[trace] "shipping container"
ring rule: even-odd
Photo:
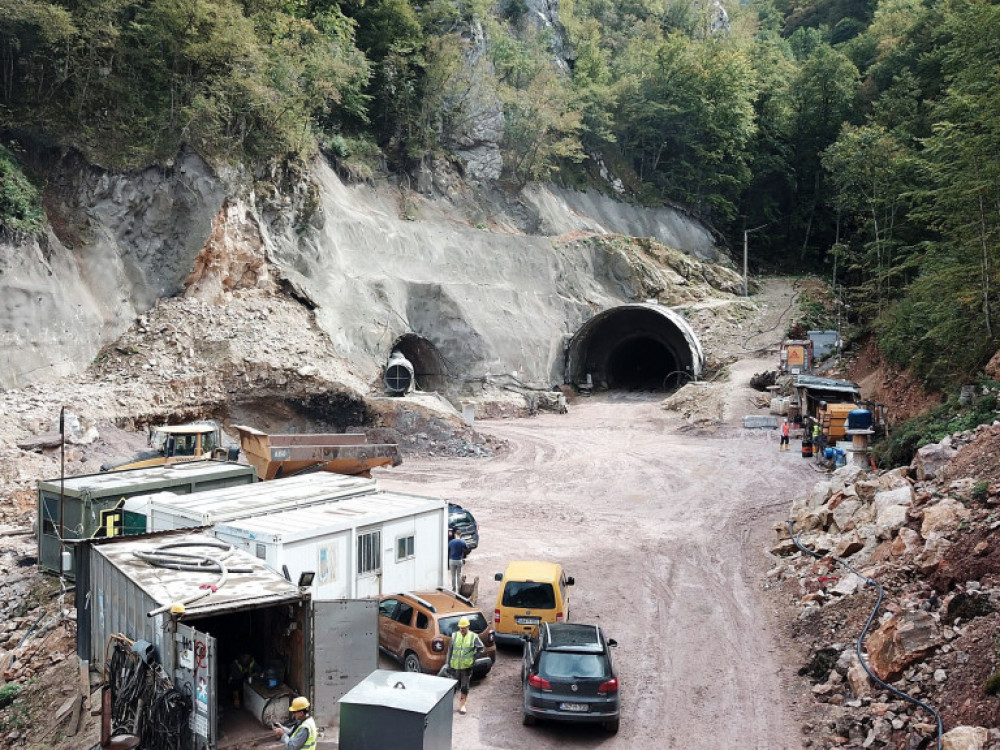
[[[151,532],[208,526],[257,515],[340,500],[349,497],[377,492],[377,485],[374,479],[323,472],[201,493],[196,497],[177,495],[167,492],[131,499],[126,505],[127,510],[147,517],[146,530]]]
[[[64,560],[64,541],[145,532],[145,519],[133,516],[123,510],[124,501],[129,498],[164,491],[184,495],[257,483],[257,472],[253,466],[219,461],[194,461],[170,465],[65,477],[38,482],[38,528],[37,535],[39,568],[49,572],[62,572],[72,579],[73,571]]]
[[[376,600],[314,601],[309,589],[293,584],[252,556],[206,534],[181,531],[89,541],[76,546],[80,574],[77,585],[78,655],[107,678],[110,667],[108,644],[121,637],[150,644],[142,650],[151,655],[180,694],[190,696],[192,708],[187,726],[188,736],[178,745],[199,750],[242,746],[249,735],[256,742],[271,740],[269,721],[285,719],[290,697],[303,694],[310,700],[318,726],[329,731],[337,723],[336,702],[378,667]],[[272,687],[255,683],[242,683],[243,700],[237,710],[227,685],[228,666],[243,653],[249,653],[258,664],[272,667],[280,683]],[[170,550],[221,561],[228,572],[224,580],[217,570],[179,570],[158,565],[149,558]]]
[[[295,582],[302,573],[314,573],[313,596],[319,599],[360,598],[401,591],[431,589],[445,584],[447,561],[448,503],[440,498],[382,491],[335,502],[217,523],[211,532],[218,538],[249,552],[275,570],[284,572]]]

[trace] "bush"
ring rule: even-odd
[[[4,229],[14,234],[32,234],[41,230],[44,225],[45,217],[38,190],[28,179],[13,156],[7,149],[0,145],[0,230]]]
[[[11,705],[21,691],[21,685],[17,683],[8,683],[0,687],[0,709],[5,708]]]
[[[873,446],[873,456],[878,466],[885,469],[909,464],[920,447],[941,441],[947,435],[973,429],[982,424],[989,424],[997,418],[997,398],[991,394],[975,400],[972,405],[962,407],[957,398],[953,399],[895,427],[889,439],[881,441]]]

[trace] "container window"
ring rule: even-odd
[[[262,560],[266,560],[266,546],[261,543],[256,543],[255,553],[256,557]]]
[[[359,574],[378,573],[381,567],[380,553],[381,541],[381,532],[377,530],[370,532],[359,534],[357,541],[357,554],[358,560],[357,569]]]
[[[401,537],[396,540],[396,562],[414,558],[415,554],[415,538],[412,534],[408,536]]]

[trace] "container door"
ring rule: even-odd
[[[174,679],[175,687],[183,693],[192,696],[192,707],[189,724],[194,740],[193,746],[195,750],[215,747],[217,739],[217,715],[218,697],[216,687],[216,643],[213,637],[186,625],[178,623],[176,638],[176,658]]]
[[[317,725],[328,730],[335,725],[338,715],[338,700],[378,668],[378,602],[374,599],[312,601],[313,689],[313,707]]]

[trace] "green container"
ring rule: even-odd
[[[146,532],[146,518],[143,513],[124,510],[125,499],[164,491],[185,494],[257,482],[257,470],[252,466],[230,462],[210,461],[194,461],[161,466],[66,477],[38,482],[38,565],[44,571],[74,576],[63,561],[64,544],[61,540],[68,541],[108,536],[141,534]]]

